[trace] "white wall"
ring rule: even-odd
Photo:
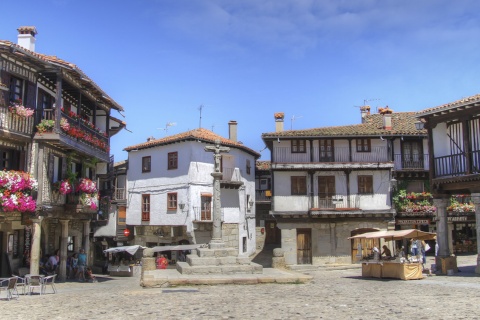
[[[447,128],[446,123],[439,123],[432,131],[434,150],[434,157],[439,157],[443,156],[450,155],[450,140],[447,135]]]

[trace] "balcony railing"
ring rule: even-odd
[[[476,173],[480,173],[480,150],[469,153],[460,153],[446,156],[436,157],[434,158],[435,170],[435,178],[450,176],[459,176],[463,175]],[[467,167],[467,157],[470,157],[470,168]]]
[[[428,154],[418,154],[410,155],[394,154],[394,170],[429,170],[429,158]]]
[[[193,207],[194,214],[193,221],[196,222],[213,222],[213,208],[209,208],[201,210],[201,207]],[[221,221],[224,221],[224,211],[222,208],[221,213]]]
[[[255,199],[257,202],[260,201],[271,201],[271,199],[272,195],[271,190],[256,190],[255,195]]]
[[[335,210],[358,209],[360,206],[360,196],[356,194],[352,195],[337,195],[326,197],[321,197],[317,196],[314,198],[314,202],[312,207],[317,209],[324,210]]]
[[[292,149],[289,147],[275,147],[273,153],[273,161],[277,163],[309,163],[313,162],[317,163],[326,162],[341,162],[339,163],[352,162],[368,163],[371,162],[385,162],[389,161],[388,151],[387,147],[373,147],[370,152],[357,152],[355,148],[343,147],[335,147],[326,151],[317,147],[312,149],[308,148],[305,153],[292,153]]]
[[[34,116],[28,117],[22,117],[14,114],[10,112],[8,107],[3,107],[3,105],[0,109],[0,129],[7,130],[14,133],[25,135],[30,135],[33,133],[35,117]]]
[[[115,188],[114,195],[114,200],[126,200],[126,189],[124,188]]]
[[[240,171],[235,168],[222,167],[222,176],[221,180],[226,181],[240,181]]]

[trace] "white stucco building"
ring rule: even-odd
[[[152,246],[165,244],[208,243],[211,238],[213,211],[212,213],[213,180],[214,162],[213,153],[204,151],[205,146],[214,144],[216,140],[220,141],[221,146],[230,148],[230,152],[222,154],[221,163],[223,176],[221,180],[221,200],[223,239],[229,247],[238,248],[238,254],[252,255],[255,251],[255,161],[260,155],[253,150],[236,141],[236,121],[230,121],[230,140],[202,128],[193,130],[159,139],[150,139],[146,142],[124,148],[128,153],[127,190],[127,225],[135,228],[135,243],[147,246]]]

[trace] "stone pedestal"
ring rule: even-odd
[[[187,256],[186,262],[177,262],[177,271],[183,274],[195,275],[218,274],[254,274],[263,273],[263,268],[261,265],[251,262],[248,257],[242,257],[237,255],[237,249],[231,248],[198,248],[194,253]]]

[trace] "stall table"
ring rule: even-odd
[[[367,262],[362,262],[362,277],[385,278],[390,278],[406,280],[423,279],[422,272],[423,268],[422,264],[417,262],[411,263],[402,263],[391,261],[371,261]]]

